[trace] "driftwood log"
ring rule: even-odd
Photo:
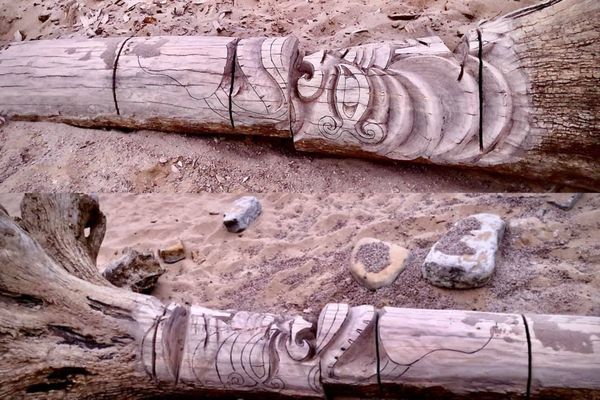
[[[228,396],[263,398],[294,396],[310,398],[354,398],[371,396],[379,398],[574,399],[600,399],[600,317],[548,315],[524,315],[448,310],[423,310],[328,304],[314,323],[303,318],[251,312],[220,311],[187,304],[163,305],[158,299],[111,286],[98,274],[92,279],[88,266],[99,250],[101,234],[105,221],[94,199],[84,195],[26,195],[21,210],[43,210],[39,219],[28,213],[17,223],[0,206],[0,398],[163,398],[167,395]],[[53,241],[44,236],[55,235]]]
[[[600,72],[600,3],[596,0],[549,0],[482,24],[466,36],[462,45],[453,53],[436,37],[392,41],[337,50],[325,50],[305,56],[299,50],[296,38],[147,37],[47,40],[11,44],[0,52],[0,113],[13,120],[53,120],[88,127],[110,127],[172,131],[252,134],[293,138],[296,149],[345,155],[477,167],[596,189],[600,188]]]

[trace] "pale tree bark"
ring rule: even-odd
[[[437,37],[400,40],[302,55],[295,38],[147,37],[49,40],[18,43],[0,51],[0,113],[14,120],[49,120],[89,127],[112,127],[189,132],[239,133],[293,138],[297,150],[481,168],[594,189],[600,188],[600,133],[599,104],[600,2],[593,0],[549,0],[479,25],[453,54]]]
[[[27,216],[28,229],[39,233],[36,239],[0,209],[0,398],[162,398],[173,395],[261,398],[301,397],[306,398],[393,398],[553,399],[557,398],[600,399],[600,318],[579,316],[522,315],[448,310],[418,310],[387,307],[380,310],[368,305],[327,304],[315,323],[302,318],[255,312],[210,310],[197,305],[162,304],[156,298],[80,279],[91,271],[78,271],[78,264],[85,270],[98,249],[81,245],[77,229],[64,229],[73,216],[100,212],[94,199],[84,195],[27,196],[22,207],[31,211],[34,203],[48,217],[40,218],[36,227],[33,215]],[[69,262],[55,255],[58,242]],[[41,231],[56,236],[55,242],[41,236]]]

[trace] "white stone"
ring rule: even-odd
[[[244,196],[235,201],[232,207],[228,212],[224,214],[223,222],[228,231],[235,233],[244,231],[260,214],[262,210],[261,204],[257,198],[253,196]]]
[[[433,246],[428,254],[422,267],[422,276],[432,284],[440,287],[465,289],[483,286],[490,280],[495,268],[496,254],[505,229],[505,223],[498,215],[483,213],[473,215],[458,222]],[[450,251],[448,247],[455,249]]]

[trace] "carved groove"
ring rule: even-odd
[[[148,37],[44,40],[13,43],[0,51],[2,96],[0,103],[2,114],[13,120],[62,122],[78,126],[160,130],[191,133],[232,133],[293,138],[297,150],[382,159],[423,161],[441,164],[466,165],[546,179],[560,177],[561,182],[595,189],[600,181],[597,165],[599,146],[597,66],[599,1],[591,0],[552,0],[483,22],[467,35],[454,54],[436,37],[396,40],[300,56],[296,38]]]
[[[521,317],[508,314],[476,313],[464,312],[462,320],[458,320],[454,311],[416,310],[388,308],[378,311],[371,306],[350,307],[344,304],[328,304],[322,311],[316,326],[299,317],[286,318],[270,314],[243,312],[225,312],[194,306],[190,308],[171,306],[155,330],[156,338],[153,365],[156,379],[175,383],[198,384],[208,388],[224,387],[242,390],[324,394],[324,387],[337,387],[344,384],[371,387],[383,397],[396,386],[428,378],[437,363],[445,370],[474,374],[470,383],[460,385],[466,387],[484,385],[489,375],[478,376],[479,368],[470,365],[489,365],[487,351],[519,354],[510,366],[497,366],[497,368],[508,368],[506,385],[498,390],[524,394],[528,385],[527,334]]]

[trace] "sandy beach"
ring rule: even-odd
[[[164,267],[168,270],[160,279],[153,294],[165,302],[193,303],[215,308],[294,313],[315,317],[325,304],[331,302],[419,308],[458,309],[502,312],[600,315],[600,278],[597,273],[600,261],[600,195],[586,193],[570,211],[564,211],[546,201],[565,201],[566,194],[428,194],[320,195],[271,193],[259,196],[264,212],[248,230],[240,234],[229,233],[222,224],[222,214],[240,194],[146,194],[100,194],[100,205],[108,220],[107,232],[98,259],[100,269],[119,256],[124,248],[155,251],[182,240],[186,249],[186,259]],[[490,283],[482,288],[469,290],[451,290],[436,288],[421,278],[420,268],[429,249],[457,220],[478,212],[492,212],[502,217],[508,226],[501,244],[495,273]],[[353,246],[362,237],[372,237],[407,247],[413,254],[405,269],[391,286],[371,292],[359,285],[347,271]],[[18,214],[19,195],[0,195],[0,201],[13,216]],[[511,221],[524,221],[520,230],[511,229]]]

